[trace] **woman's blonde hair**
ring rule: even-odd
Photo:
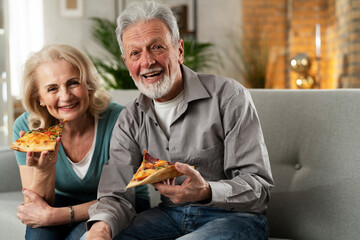
[[[68,45],[57,45],[49,45],[31,55],[25,64],[23,82],[23,104],[25,108],[30,114],[28,121],[29,129],[48,127],[52,125],[56,124],[60,121],[55,118],[48,112],[47,108],[40,106],[40,98],[38,90],[37,77],[37,70],[43,63],[56,62],[62,60],[66,61],[79,71],[80,75],[80,82],[85,83],[90,95],[90,104],[87,112],[96,117],[107,108],[111,99],[110,94],[100,87],[100,79],[97,71],[95,67],[88,57],[87,57],[78,50]]]

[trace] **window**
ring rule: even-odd
[[[8,146],[12,141],[12,127],[14,119],[14,100],[19,99],[21,95],[20,88],[22,76],[22,68],[24,63],[30,52],[38,50],[43,46],[44,39],[43,34],[43,10],[42,1],[38,0],[0,0],[0,146]]]

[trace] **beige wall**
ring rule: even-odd
[[[90,36],[90,30],[91,24],[90,17],[97,17],[106,18],[110,20],[115,20],[115,5],[113,0],[84,0],[84,13],[82,17],[78,18],[72,18],[60,17],[59,0],[43,0],[44,12],[44,44],[62,43],[71,45],[83,51],[91,51],[92,53],[101,52],[101,51],[93,41]]]
[[[44,44],[59,43],[69,44],[83,51],[89,51],[93,54],[102,56],[102,51],[94,42],[90,37],[89,31],[91,24],[90,17],[97,17],[106,18],[110,20],[115,20],[116,16],[115,4],[113,0],[84,0],[84,15],[80,18],[65,18],[60,16],[59,9],[58,0],[44,0]],[[218,51],[224,62],[224,68],[218,68],[212,72],[232,77],[236,76],[228,62],[227,54],[228,38],[229,33],[239,29],[241,9],[241,1],[237,0],[198,0],[198,26],[197,37],[200,42],[211,42],[216,44]],[[189,5],[189,28],[193,30],[192,0],[162,0],[162,2],[172,5],[186,3]],[[119,1],[119,8],[121,8],[122,1]]]

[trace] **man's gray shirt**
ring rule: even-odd
[[[126,227],[134,216],[135,212],[132,207],[135,201],[134,190],[125,188],[142,161],[143,151],[147,150],[152,156],[169,161],[186,163],[193,166],[211,186],[212,198],[210,202],[205,204],[195,203],[186,203],[191,204],[212,206],[233,211],[259,213],[265,211],[269,197],[269,190],[273,186],[273,182],[268,155],[257,113],[249,92],[246,88],[234,80],[218,76],[196,73],[182,64],[182,70],[184,82],[183,103],[173,120],[170,127],[170,135],[168,139],[157,122],[153,101],[142,94],[132,103],[123,109],[114,128],[110,149],[110,159],[104,167],[101,179],[99,184],[98,201],[89,211],[91,217],[88,224],[100,220],[107,222],[111,226],[113,236]],[[176,178],[176,184],[181,184],[186,176]],[[173,205],[169,199],[162,197],[163,203]]]

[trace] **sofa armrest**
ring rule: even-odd
[[[21,191],[21,182],[20,178],[19,169],[16,161],[15,152],[8,147],[0,147],[0,192],[19,191]]]

